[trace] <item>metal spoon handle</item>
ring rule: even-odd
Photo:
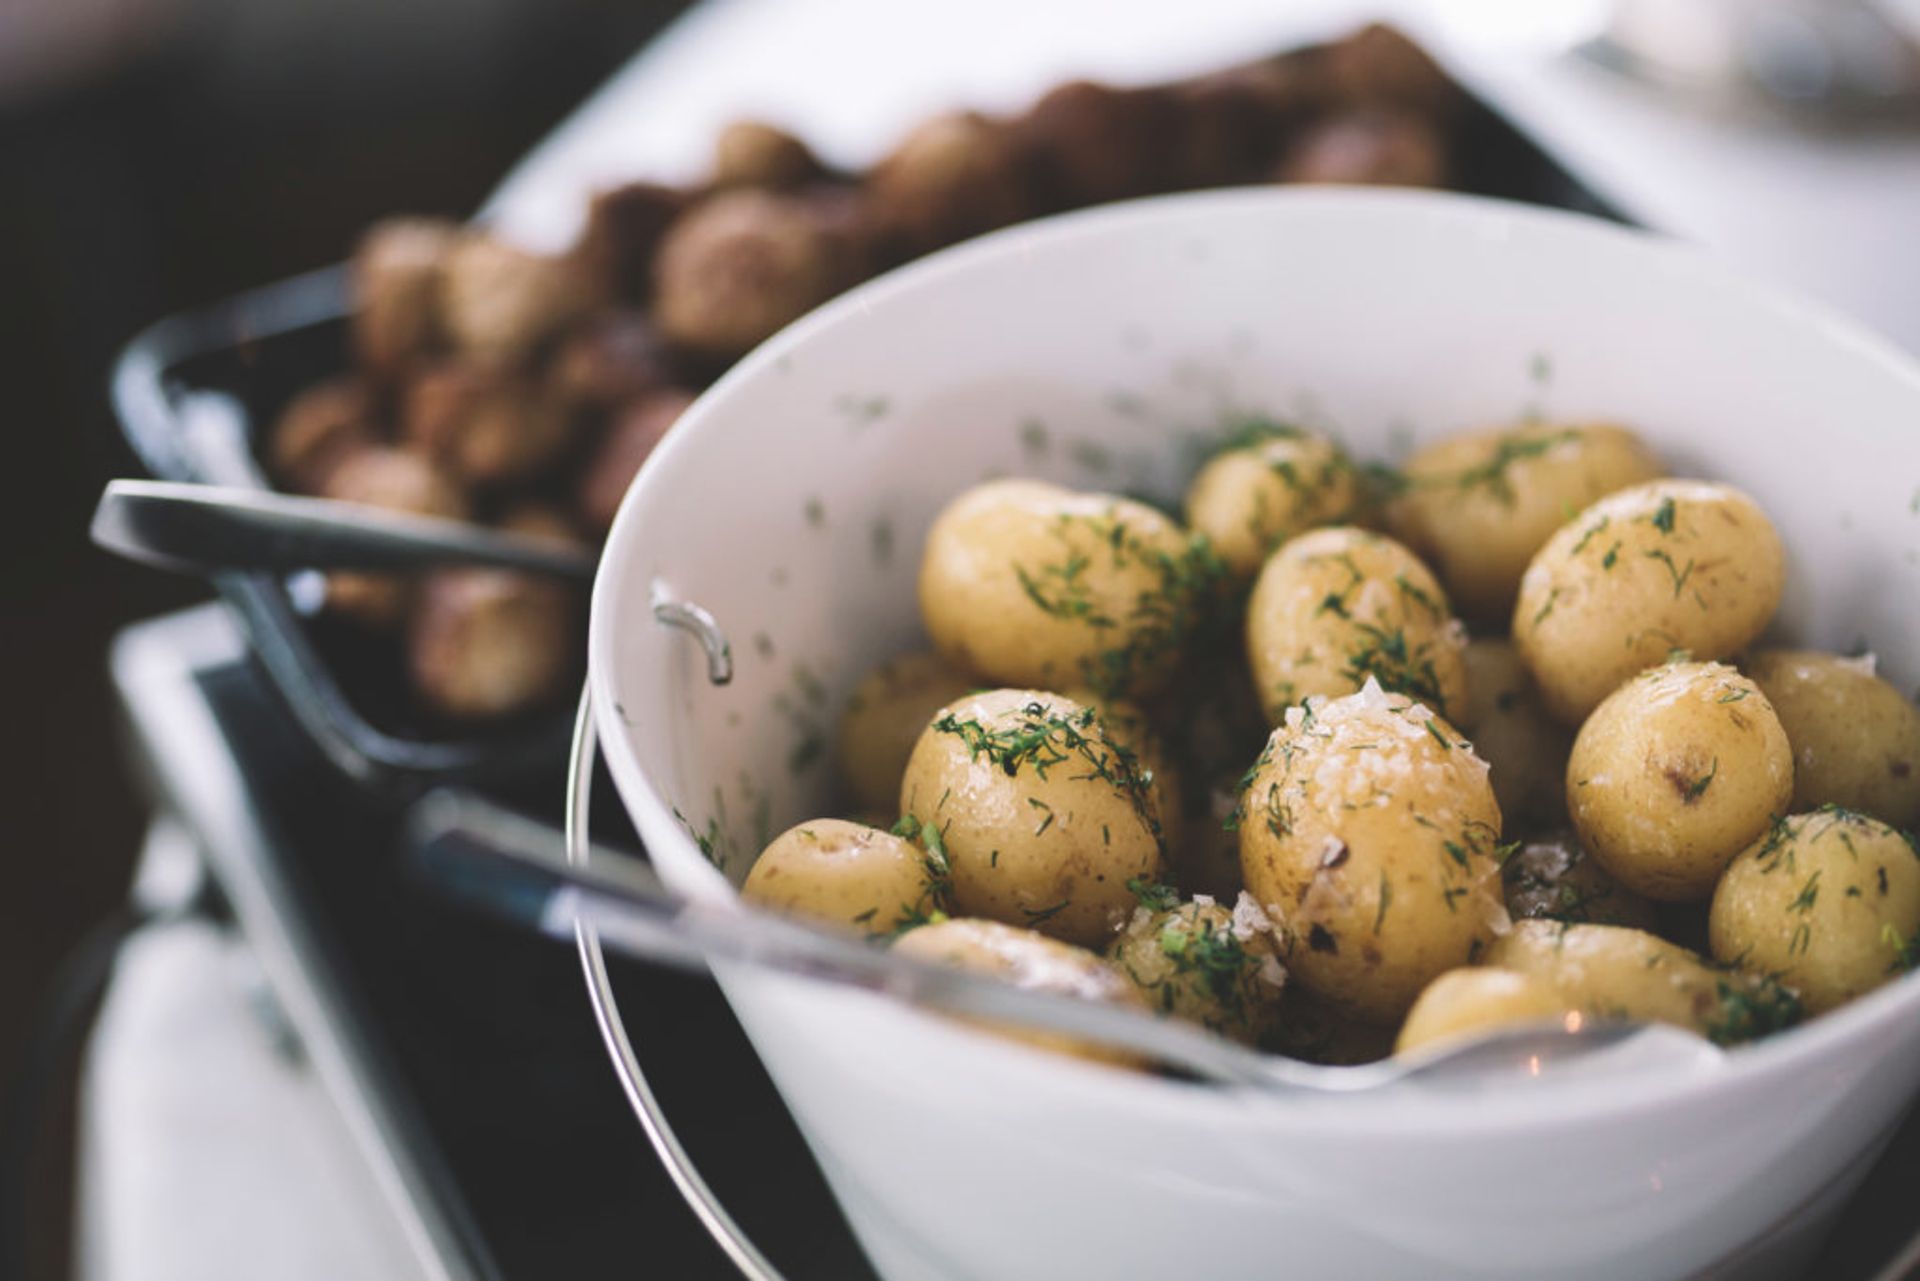
[[[1286,1065],[1199,1030],[1113,1006],[1027,989],[897,955],[855,939],[733,903],[707,905],[668,891],[642,861],[598,850],[590,866],[569,865],[557,833],[465,793],[441,792],[422,799],[409,818],[413,851],[425,872],[442,887],[475,904],[555,937],[571,939],[576,918],[588,921],[607,945],[644,959],[701,971],[709,960],[725,960],[864,989],[952,1015],[1080,1038],[1179,1068],[1204,1079],[1236,1085],[1288,1086]],[[1317,1070],[1300,1064],[1303,1076]]]
[[[289,571],[303,569],[414,570],[448,564],[490,566],[589,581],[594,573],[594,556],[574,548],[449,520],[392,512],[360,504],[209,485],[139,480],[115,480],[108,483],[93,517],[90,534],[97,545],[133,560],[175,571],[206,573],[237,570]]]

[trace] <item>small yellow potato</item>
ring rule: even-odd
[[[1615,926],[1521,920],[1487,950],[1484,964],[1530,975],[1551,983],[1565,1002],[1588,1016],[1661,1022],[1697,1033],[1723,1046],[1753,1039],[1799,1022],[1802,1006],[1793,992],[1772,979],[1741,971],[1716,969],[1686,949],[1639,930]]]
[[[836,746],[839,768],[856,808],[890,812],[899,798],[900,782],[913,746],[938,711],[976,686],[974,682],[933,653],[907,653],[888,660],[871,671],[856,685],[840,722]]]
[[[1142,909],[1108,948],[1108,958],[1116,970],[1137,987],[1151,1009],[1193,1022],[1243,1043],[1254,1044],[1274,1018],[1285,982],[1270,921],[1248,899],[1238,912],[1204,897],[1181,904],[1170,886],[1140,887]]]
[[[951,865],[956,913],[1029,927],[1070,943],[1103,946],[1131,916],[1136,905],[1129,883],[1161,880],[1164,838],[1150,783],[1135,753],[1109,735],[1093,710],[1058,695],[1028,690],[997,690],[964,697],[941,710],[921,736],[910,757],[901,785],[900,812],[916,820],[929,847],[944,853]]]
[[[1774,707],[1793,749],[1795,770],[1794,809],[1804,811],[1830,804],[1865,813],[1893,826],[1907,829],[1920,821],[1920,712],[1899,691],[1875,674],[1873,657],[1849,658],[1813,651],[1761,650],[1742,665]]]
[[[1464,709],[1467,683],[1463,657],[1465,638],[1436,579],[1412,553],[1393,540],[1356,527],[1323,528],[1290,540],[1265,563],[1249,600],[1246,623],[1247,656],[1271,724],[1278,724],[1287,710],[1314,695],[1339,696],[1356,692],[1371,677],[1385,690],[1415,698],[1442,714]]]
[[[1550,714],[1576,725],[1627,678],[1681,650],[1701,661],[1723,659],[1743,649],[1765,628],[1779,604],[1784,581],[1783,549],[1775,529],[1752,499],[1729,486],[1692,481],[1662,480],[1625,489],[1597,502],[1559,529],[1536,554],[1524,575],[1512,619],[1512,639],[1535,678]]]
[[[1190,527],[1207,538],[1236,579],[1251,579],[1269,555],[1287,539],[1313,528],[1350,518],[1359,498],[1354,468],[1334,442],[1298,430],[1261,424],[1261,439],[1217,452],[1200,470],[1186,493],[1185,510]]]
[[[1472,962],[1507,920],[1496,857],[1501,818],[1484,763],[1454,728],[1422,705],[1369,684],[1360,694],[1317,699],[1287,713],[1250,775],[1238,818],[1243,876],[1252,899],[1286,932],[1285,962],[1293,981],[1350,1014],[1378,1023],[1396,1023],[1425,985],[1440,973]]]
[[[893,945],[894,952],[931,964],[944,965],[1001,979],[1018,987],[1144,1010],[1146,1006],[1135,987],[1095,954],[1024,929],[988,920],[957,919],[921,926],[902,935]],[[1063,1036],[985,1024],[1016,1040],[1075,1057],[1126,1067],[1145,1067],[1139,1057]]]
[[[1566,816],[1565,768],[1573,733],[1546,713],[1531,676],[1511,643],[1502,637],[1469,641],[1464,654],[1468,695],[1463,720],[1477,753],[1489,764],[1493,788],[1509,831],[1541,831],[1563,824]]]
[[[1445,972],[1426,986],[1409,1012],[1395,1042],[1396,1055],[1427,1045],[1511,1025],[1564,1021],[1571,1009],[1552,983],[1540,977],[1492,967],[1465,967]]]
[[[1567,767],[1567,797],[1571,818],[1585,849],[1624,887],[1649,899],[1678,902],[1706,899],[1726,865],[1789,807],[1793,788],[1793,765],[1787,738],[1767,698],[1752,681],[1722,663],[1671,662],[1642,672],[1603,701],[1579,731]]]
[[[1105,697],[1088,688],[1070,688],[1064,691],[1065,697],[1093,710],[1111,740],[1133,753],[1149,785],[1154,807],[1166,837],[1170,843],[1185,828],[1185,813],[1180,774],[1174,765],[1167,745],[1143,710],[1133,702]]]
[[[871,937],[889,937],[903,929],[942,917],[948,905],[948,874],[941,858],[885,831],[840,819],[816,819],[796,826],[779,835],[758,857],[740,889],[744,899],[770,909],[855,929]]]
[[[1520,845],[1502,864],[1507,906],[1514,919],[1533,918],[1570,922],[1618,925],[1658,933],[1659,913],[1654,903],[1623,888],[1597,861],[1587,856],[1572,833],[1560,832]]]
[[[1920,931],[1920,854],[1903,834],[1870,817],[1835,807],[1789,817],[1739,855],[1725,871],[1715,891],[1708,921],[1713,955],[1721,962],[1772,974],[1797,991],[1812,1014],[1831,1010],[1893,979],[1911,967],[1913,942]]]
[[[927,537],[917,586],[922,617],[936,647],[953,665],[999,684],[1055,688],[1081,683],[1112,697],[1147,694],[1168,680],[1211,601],[1223,568],[1207,544],[1152,507],[1111,494],[1082,493],[1031,480],[1001,480],[975,486],[942,510]]]
[[[1606,424],[1533,424],[1464,433],[1441,440],[1414,453],[1400,468],[1405,488],[1385,511],[1389,530],[1434,568],[1461,613],[1477,619],[1503,618],[1510,613],[1523,575],[1534,555],[1573,514],[1614,491],[1661,476],[1661,465],[1644,443],[1627,428]]]

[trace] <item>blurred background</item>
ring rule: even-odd
[[[663,0],[277,0],[4,0],[0,6],[0,357],[15,404],[9,414],[19,453],[7,468],[0,521],[0,707],[12,731],[0,807],[0,843],[11,869],[0,899],[0,1063],[13,1064],[59,959],[86,929],[124,901],[147,810],[123,767],[106,665],[108,639],[117,626],[209,594],[203,585],[142,570],[100,554],[87,540],[84,521],[106,477],[139,473],[112,420],[105,391],[112,358],[136,330],[164,315],[343,258],[369,221],[398,209],[466,217],[514,161],[683,6]],[[31,1276],[66,1277],[70,1115],[61,1115],[40,1136]]]
[[[27,1060],[29,1031],[48,1025],[58,993],[85,990],[58,966],[125,903],[151,805],[123,750],[124,730],[106,664],[117,628],[208,597],[205,586],[117,562],[89,545],[84,522],[108,477],[143,474],[113,421],[106,380],[118,350],[150,321],[345,258],[371,222],[397,212],[467,218],[527,153],[687,6],[646,0],[0,0],[0,366],[13,401],[0,534],[0,713],[12,731],[0,780],[0,846],[10,863],[0,902],[0,1075],[23,1061],[48,1078],[32,1115],[0,1116],[0,1144],[31,1150],[23,1201],[0,1205],[0,1281],[72,1276],[74,1052],[54,1044]],[[1902,32],[1920,32],[1917,0],[1887,0],[1879,25],[1825,30],[1842,0],[1465,1],[1220,3],[1221,22],[1190,20],[1184,5],[1108,23],[1099,3],[860,4],[855,0],[722,0],[650,85],[600,112],[592,145],[540,160],[496,212],[512,239],[554,251],[571,242],[593,190],[624,179],[698,177],[720,126],[745,108],[792,126],[834,164],[856,165],[884,152],[914,119],[957,103],[1013,112],[1066,72],[1131,80],[1208,69],[1351,29],[1378,8],[1418,19],[1473,75],[1471,88],[1545,147],[1544,156],[1488,116],[1461,130],[1491,160],[1460,165],[1460,185],[1612,211],[1709,246],[1743,267],[1821,297],[1920,349],[1920,261],[1907,249],[1920,222],[1920,137],[1911,114],[1881,110],[1920,62]],[[559,965],[571,1061],[598,1094],[580,1132],[619,1132],[623,1176],[680,1210],[640,1143],[590,1032],[575,970]],[[615,1205],[541,1221],[489,1248],[529,1258],[618,1220]],[[814,1175],[776,1103],[729,1122]],[[889,73],[893,51],[945,44],[983,51],[931,74]],[[666,1275],[719,1275],[718,1261],[684,1213],[673,1228],[690,1270]],[[1767,13],[1751,39],[1732,43],[1702,13],[1735,8]],[[815,13],[842,31],[860,13],[859,40],[815,39]],[[726,1036],[726,1015],[688,1007],[696,1025]],[[850,1276],[830,1252],[807,1275]],[[714,1065],[691,1061],[683,1071],[695,1092]],[[749,1147],[739,1177],[766,1178]],[[485,1128],[485,1105],[453,1123]],[[725,45],[723,67],[697,56]]]

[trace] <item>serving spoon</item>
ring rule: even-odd
[[[238,570],[287,571],[307,569],[418,570],[444,564],[492,567],[591,581],[597,560],[591,553],[559,542],[506,533],[458,521],[395,512],[358,503],[290,496],[245,488],[202,484],[120,479],[108,482],[93,517],[90,532],[95,544],[132,560],[170,570],[204,574]]]
[[[1489,1075],[1540,1077],[1550,1064],[1640,1071],[1696,1069],[1720,1061],[1722,1052],[1704,1040],[1666,1025],[1567,1016],[1559,1021],[1517,1026],[1358,1067],[1327,1067],[1263,1053],[1193,1026],[1110,1005],[1030,989],[920,961],[739,902],[694,900],[668,889],[642,860],[595,847],[587,865],[568,863],[562,841],[553,830],[464,792],[432,792],[414,807],[407,826],[419,870],[449,894],[550,936],[572,941],[577,921],[589,924],[604,943],[639,958],[699,972],[716,960],[862,989],[943,1014],[1076,1038],[1133,1054],[1216,1084],[1267,1091],[1346,1094],[1404,1083],[1469,1085]]]

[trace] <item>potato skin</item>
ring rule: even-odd
[[[1692,952],[1643,931],[1616,926],[1520,920],[1486,952],[1485,964],[1538,977],[1552,984],[1569,1005],[1593,1017],[1657,1021],[1697,1033],[1722,1045],[1750,1040],[1799,1022],[1803,1009],[1796,995],[1776,982],[1753,974],[1713,969]]]
[[[1314,695],[1340,696],[1355,692],[1372,676],[1384,689],[1414,697],[1445,716],[1466,706],[1465,634],[1452,617],[1447,597],[1430,572],[1410,551],[1389,538],[1356,527],[1340,526],[1316,530],[1288,541],[1268,559],[1253,587],[1245,620],[1248,659],[1271,724],[1278,724],[1287,709]]]
[[[1784,582],[1783,549],[1775,529],[1752,499],[1729,486],[1682,480],[1662,480],[1621,490],[1592,505],[1553,535],[1528,564],[1513,614],[1512,635],[1553,716],[1575,725],[1628,677],[1682,649],[1698,660],[1716,660],[1738,653],[1762,631],[1778,606]]]
[[[1109,736],[1093,711],[1055,694],[1006,688],[965,697],[943,708],[918,738],[901,783],[900,811],[937,833],[952,868],[955,912],[1028,927],[1083,946],[1103,946],[1129,918],[1137,904],[1128,882],[1160,880],[1165,841],[1149,785],[1134,754]]]
[[[1802,812],[1831,804],[1868,814],[1894,827],[1907,828],[1920,821],[1920,712],[1897,689],[1873,673],[1871,659],[1853,659],[1814,651],[1764,650],[1754,653],[1742,666],[1771,702],[1793,747],[1795,772],[1793,808]]]
[[[1678,902],[1706,899],[1724,867],[1789,807],[1793,786],[1792,758],[1787,738],[1768,700],[1755,684],[1724,663],[1673,662],[1643,672],[1606,698],[1580,730],[1567,765],[1567,805],[1583,845],[1622,886],[1651,899]]]
[[[1243,876],[1252,899],[1286,930],[1285,964],[1299,985],[1351,1014],[1380,1024],[1396,1021],[1435,975],[1472,961],[1506,919],[1495,852],[1502,822],[1484,764],[1455,729],[1424,706],[1369,685],[1362,693],[1290,710],[1253,770],[1238,815]]]
[[[1035,481],[1009,480],[984,483],[963,493],[942,511],[928,535],[919,576],[919,604],[934,646],[954,665],[997,683],[1052,688],[1084,684],[1109,697],[1146,694],[1166,682],[1207,605],[1219,565],[1205,545],[1155,509],[1114,495],[1077,492]]]
[[[858,931],[871,938],[884,938],[943,915],[948,907],[946,869],[938,857],[889,832],[838,819],[816,819],[798,825],[777,836],[756,859],[740,890],[746,900],[777,911],[807,917]]]
[[[1509,1025],[1563,1020],[1570,1008],[1553,984],[1537,976],[1491,967],[1464,967],[1443,973],[1428,984],[1416,1000],[1396,1038],[1394,1053],[1402,1054],[1427,1045]]]
[[[1788,817],[1730,863],[1716,888],[1709,917],[1710,944],[1717,960],[1773,974],[1797,991],[1812,1014],[1832,1010],[1907,971],[1913,942],[1920,929],[1920,854],[1903,834],[1872,818],[1835,807]]]
[[[954,919],[909,930],[892,945],[895,952],[915,959],[991,976],[1020,987],[1143,1010],[1147,1007],[1135,988],[1094,953],[1025,929],[990,920]],[[1074,1057],[1125,1067],[1145,1067],[1144,1061],[1131,1054],[1048,1033],[986,1025],[1011,1038]]]
[[[577,668],[580,604],[566,584],[537,576],[487,568],[453,568],[434,572],[423,579],[409,623],[407,642],[409,670],[422,701],[449,718],[472,720],[512,716],[556,699]]]
[[[1251,579],[1275,549],[1292,537],[1314,527],[1347,519],[1359,500],[1354,469],[1337,446],[1321,436],[1287,430],[1263,440],[1217,452],[1199,471],[1187,491],[1184,507],[1190,528],[1206,537],[1236,579]]]
[[[1509,832],[1541,831],[1565,824],[1565,766],[1574,735],[1546,713],[1529,672],[1511,643],[1502,637],[1470,640],[1464,652],[1468,697],[1462,720],[1478,754],[1489,763],[1492,784]]]
[[[1625,926],[1657,934],[1660,914],[1652,902],[1623,888],[1597,861],[1588,856],[1572,833],[1561,832],[1528,842],[1510,854],[1501,866],[1509,912],[1516,919],[1543,919],[1576,923],[1593,923]]]
[[[1136,987],[1149,1006],[1159,1012],[1193,1022],[1243,1043],[1254,1044],[1276,1015],[1286,976],[1277,959],[1278,945],[1263,914],[1253,911],[1237,918],[1235,912],[1208,898],[1154,910],[1142,909],[1108,948],[1108,958],[1116,970]]]
[[[857,808],[891,813],[898,802],[907,762],[921,735],[940,710],[974,688],[974,682],[931,652],[901,654],[877,666],[856,685],[840,721],[836,749],[840,772]]]
[[[1093,710],[1110,739],[1133,754],[1147,781],[1152,801],[1166,840],[1171,844],[1185,828],[1185,806],[1180,772],[1173,762],[1168,747],[1144,710],[1134,703],[1122,699],[1108,698],[1089,688],[1076,687],[1063,690],[1064,697]]]
[[[1569,517],[1606,495],[1662,475],[1659,462],[1641,440],[1626,428],[1609,424],[1534,424],[1469,432],[1445,438],[1412,454],[1400,468],[1406,488],[1386,509],[1387,529],[1434,568],[1461,614],[1478,619],[1506,618],[1511,612],[1529,561]]]

